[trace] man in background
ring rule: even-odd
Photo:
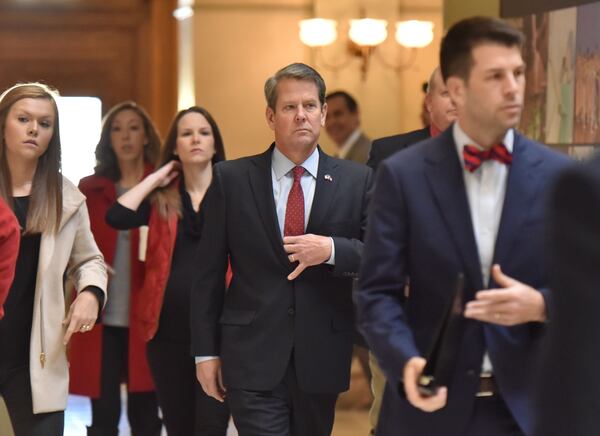
[[[328,107],[327,117],[325,123],[326,131],[338,148],[337,157],[343,159],[351,160],[359,163],[366,164],[371,146],[371,140],[361,130],[360,110],[356,101],[350,94],[344,91],[336,91],[326,95],[326,100]]]
[[[371,150],[367,164],[375,171],[381,161],[390,156],[394,153],[423,140],[436,136],[448,128],[452,122],[456,121],[456,109],[450,97],[438,66],[432,73],[428,83],[425,104],[431,124],[424,128],[401,134],[382,138],[374,141]]]

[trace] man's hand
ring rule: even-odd
[[[332,241],[330,237],[309,234],[298,236],[293,236],[283,237],[284,249],[288,255],[290,262],[299,262],[295,270],[286,278],[291,281],[298,277],[307,267],[317,265],[326,262],[331,256]]]
[[[467,303],[464,314],[465,317],[485,322],[507,326],[511,326],[533,321],[544,322],[546,318],[546,306],[542,295],[539,291],[504,274],[497,264],[492,267],[492,276],[500,288],[480,291],[476,293],[476,299]]]
[[[226,390],[223,384],[221,370],[221,363],[219,358],[218,358],[196,363],[196,376],[204,391],[207,395],[221,402],[224,402]]]
[[[93,329],[99,310],[99,302],[95,295],[91,292],[85,290],[80,292],[71,305],[67,315],[63,321],[63,325],[68,325],[63,341],[64,345],[67,345],[73,333],[78,332],[84,333]]]
[[[447,400],[447,387],[439,387],[435,395],[428,397],[422,396],[418,389],[418,382],[427,361],[421,357],[413,357],[406,362],[403,373],[404,387],[407,399],[415,407],[426,412],[433,412],[445,407]]]

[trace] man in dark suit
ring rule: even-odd
[[[325,83],[317,72],[305,64],[292,64],[275,73],[265,84],[267,122],[274,132],[275,142],[263,154],[217,164],[214,169],[213,182],[203,203],[204,223],[199,252],[199,266],[197,283],[192,293],[192,352],[197,358],[197,377],[207,394],[222,402],[226,393],[235,423],[241,435],[330,435],[337,393],[348,389],[353,334],[352,278],[356,277],[361,257],[363,232],[366,225],[367,191],[372,180],[369,167],[329,157],[317,146],[320,130],[326,118]],[[234,276],[228,290],[224,291],[228,258]]]
[[[365,135],[361,128],[360,110],[357,101],[348,93],[344,91],[336,91],[326,95],[326,102],[328,106],[328,112],[325,127],[328,134],[334,142],[338,149],[337,157],[360,163],[365,164],[367,160],[371,146],[371,139]]]
[[[427,86],[427,92],[425,98],[425,105],[431,121],[430,125],[422,129],[415,130],[410,132],[378,139],[373,142],[367,163],[375,172],[380,163],[386,158],[399,151],[409,146],[424,140],[438,135],[449,127],[456,118],[456,110],[447,90],[439,68],[438,66],[432,73]]]
[[[600,434],[600,409],[598,401],[600,394],[600,379],[598,365],[600,358],[600,328],[598,322],[598,314],[600,306],[600,156],[582,166],[565,172],[560,178],[552,194],[549,209],[549,247],[550,287],[555,308],[544,343],[543,363],[540,367],[536,436],[584,436]]]
[[[543,257],[544,200],[551,181],[569,162],[568,158],[518,134],[514,129],[519,121],[523,104],[525,67],[521,55],[522,34],[501,20],[477,16],[454,24],[442,41],[440,67],[458,114],[457,122],[439,136],[399,152],[380,165],[373,195],[357,300],[360,325],[388,380],[377,431],[377,435],[531,435],[533,424],[533,382],[545,320],[553,318]],[[452,292],[460,272],[465,275],[466,316],[454,357],[449,386],[440,387],[432,396],[422,395],[416,387],[443,315],[452,301]],[[404,288],[407,278],[410,282],[410,295],[406,298]]]

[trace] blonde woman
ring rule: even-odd
[[[72,335],[90,331],[106,298],[107,273],[103,258],[92,236],[84,197],[75,186],[62,176],[60,170],[60,144],[58,112],[54,92],[41,83],[18,84],[4,92],[0,97],[0,197],[11,207],[23,229],[14,280],[5,304],[5,316],[0,322],[0,395],[4,398],[16,436],[58,436],[63,434],[69,380],[66,347]],[[65,275],[71,279],[78,293],[69,309],[65,310]]]

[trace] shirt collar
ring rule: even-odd
[[[483,147],[478,144],[469,137],[460,126],[458,121],[453,124],[453,136],[457,152],[462,166],[464,167],[463,147],[466,145],[472,145],[478,148],[483,149]],[[502,142],[508,151],[512,154],[514,143],[514,129],[509,129],[506,133]]]
[[[272,168],[275,174],[276,180],[278,181],[285,175],[291,171],[296,165],[296,164],[289,159],[275,146],[272,153]],[[319,158],[319,151],[317,146],[315,148],[309,157],[300,165],[310,174],[315,178],[317,177]]]
[[[342,146],[339,150],[338,155],[338,157],[343,159],[349,152],[352,147],[356,142],[362,133],[360,128],[357,128],[351,133]]]

